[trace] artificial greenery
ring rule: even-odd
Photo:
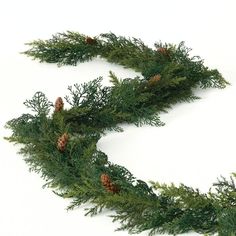
[[[119,124],[126,123],[133,123],[139,126],[145,124],[159,126],[164,125],[159,116],[160,112],[165,112],[174,104],[180,102],[189,102],[199,98],[193,94],[193,88],[224,88],[228,83],[217,70],[212,70],[205,66],[199,57],[190,57],[189,50],[183,43],[176,45],[156,43],[154,48],[147,47],[141,40],[133,38],[117,37],[114,33],[103,34],[93,38],[75,32],[67,32],[54,35],[50,40],[37,40],[29,43],[30,49],[23,53],[42,62],[57,63],[61,65],[75,65],[99,56],[112,63],[116,63],[141,73],[142,77],[119,79],[114,73],[110,72],[111,86],[103,86],[101,77],[87,83],[77,84],[69,87],[69,95],[64,98],[58,98],[52,111],[53,106],[42,92],[37,92],[32,98],[24,103],[33,113],[25,114],[8,122],[6,127],[12,129],[12,135],[6,139],[17,144],[22,144],[20,151],[29,165],[31,170],[40,173],[46,180],[46,186],[53,188],[55,193],[65,198],[71,198],[72,202],[69,209],[79,206],[87,201],[93,205],[87,210],[87,214],[95,215],[106,208],[114,211],[113,219],[121,223],[119,230],[127,230],[131,233],[138,233],[149,229],[150,236],[159,233],[178,234],[193,231],[204,234],[212,234],[217,233],[221,236],[236,236],[236,187],[234,181],[236,174],[232,176],[230,180],[223,178],[217,180],[208,193],[201,193],[198,189],[194,189],[183,184],[178,186],[162,184],[155,182],[146,183],[136,178],[124,167],[111,163],[108,159],[107,155],[96,147],[98,140],[109,130],[123,131]],[[70,109],[64,109],[64,100],[69,103]]]

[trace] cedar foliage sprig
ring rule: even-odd
[[[201,193],[198,189],[194,189],[183,184],[178,186],[162,184],[153,181],[149,184],[137,179],[124,167],[111,163],[105,153],[97,149],[96,144],[101,137],[108,130],[122,131],[118,124],[125,123],[133,123],[139,126],[145,124],[158,126],[165,125],[160,121],[159,114],[178,102],[189,102],[198,98],[193,94],[193,89],[199,86],[203,88],[211,87],[224,88],[228,83],[217,70],[211,70],[203,65],[203,61],[198,57],[189,57],[190,49],[186,48],[183,43],[176,45],[156,43],[154,49],[147,47],[141,40],[133,38],[117,37],[114,33],[102,34],[93,38],[74,32],[58,33],[48,40],[39,40],[29,43],[30,49],[24,53],[42,62],[57,63],[61,65],[75,65],[79,62],[87,61],[97,56],[101,56],[109,61],[141,72],[143,77],[120,79],[111,71],[110,76],[111,86],[103,86],[101,77],[87,83],[77,84],[68,88],[70,93],[65,99],[70,106],[69,110],[64,108],[64,102],[60,97],[56,100],[54,112],[50,115],[51,104],[43,93],[37,92],[32,99],[26,101],[25,105],[37,114],[24,114],[20,117],[9,121],[5,127],[12,129],[12,135],[6,139],[11,142],[23,144],[20,150],[31,170],[40,173],[46,180],[45,186],[53,188],[55,193],[62,197],[73,199],[68,209],[72,209],[88,202],[93,205],[87,209],[87,214],[94,215],[106,208],[114,210],[113,220],[121,223],[119,230],[127,230],[131,233],[138,233],[149,229],[149,234],[164,233],[177,234],[192,231],[205,234],[212,234],[217,233],[221,236],[235,235],[235,217],[236,191],[234,179],[236,174],[229,180],[223,178],[218,180],[208,193]]]

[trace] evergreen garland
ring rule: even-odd
[[[159,113],[167,110],[174,104],[180,102],[190,102],[199,98],[193,94],[193,88],[224,88],[228,83],[217,70],[210,70],[199,57],[190,57],[188,48],[182,42],[178,45],[155,43],[155,49],[147,47],[141,40],[134,38],[117,37],[114,33],[101,34],[97,37],[92,38],[75,32],[58,33],[48,40],[37,40],[28,44],[31,48],[23,53],[41,62],[56,63],[60,66],[65,65],[75,65],[79,62],[83,62],[99,56],[110,62],[119,64],[141,73],[143,77],[119,79],[114,73],[110,71],[111,86],[103,86],[101,76],[87,83],[77,84],[69,87],[69,95],[63,99],[58,97],[54,105],[50,102],[42,92],[37,92],[31,100],[26,100],[25,104],[33,113],[23,115],[18,118],[10,120],[5,127],[12,129],[12,135],[6,139],[14,143],[23,144],[20,150],[31,170],[40,173],[46,180],[46,186],[53,188],[55,193],[64,198],[71,198],[72,202],[68,209],[72,209],[88,202],[92,204],[86,214],[94,215],[106,208],[114,211],[113,220],[121,223],[119,230],[127,230],[131,233],[138,233],[148,229],[152,236],[157,233],[168,233],[174,235],[192,231],[204,234],[212,234],[217,233],[221,236],[236,236],[236,187],[234,181],[236,174],[233,174],[230,180],[223,178],[217,180],[208,193],[201,193],[198,189],[194,189],[183,184],[178,186],[162,184],[155,182],[148,184],[141,180],[137,179],[125,168],[110,162],[106,154],[96,148],[96,143],[107,130],[123,131],[118,125],[122,123],[133,123],[139,126],[146,124],[157,126],[164,125],[159,117]],[[70,103],[70,109],[64,109],[64,102]]]

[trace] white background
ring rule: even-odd
[[[26,49],[25,42],[40,38],[47,39],[54,33],[69,30],[77,31],[92,36],[102,33],[111,31],[119,35],[139,37],[151,47],[155,41],[178,43],[183,40],[193,49],[192,53],[205,59],[205,64],[212,68],[217,68],[232,85],[223,90],[211,89],[195,92],[203,98],[193,103],[176,105],[168,114],[161,114],[162,119],[167,125],[161,128],[149,127],[136,128],[128,125],[123,133],[112,133],[101,139],[98,144],[99,148],[108,154],[111,161],[126,166],[135,176],[146,181],[153,180],[164,182],[184,183],[199,188],[203,191],[207,191],[213,182],[221,175],[228,177],[231,172],[236,171],[236,150],[235,145],[236,123],[236,110],[235,106],[236,94],[236,67],[235,63],[236,47],[235,25],[236,21],[236,5],[234,0],[211,1],[203,0],[194,1],[186,0],[154,0],[144,1],[106,0],[95,1],[65,0],[60,1],[44,0],[37,1],[27,0],[9,0],[0,2],[0,24],[1,28],[0,45],[0,132],[1,139],[0,150],[0,236],[16,236],[67,235],[74,236],[81,235],[126,236],[128,232],[113,232],[119,224],[112,224],[111,219],[104,214],[93,218],[83,216],[84,211],[80,209],[68,212],[65,209],[69,202],[54,195],[50,189],[41,189],[44,182],[39,175],[28,172],[28,168],[20,155],[15,154],[18,149],[1,138],[10,134],[3,126],[7,120],[19,116],[26,111],[22,103],[27,98],[31,98],[34,93],[39,90],[45,92],[52,102],[59,96],[64,97],[67,93],[66,86],[93,79],[102,74],[108,83],[108,71],[112,70],[122,77],[137,75],[131,70],[126,70],[119,66],[109,64],[102,60],[97,59],[88,63],[81,64],[76,67],[70,66],[59,68],[54,64],[41,64],[18,53]],[[147,231],[139,235],[146,236]]]

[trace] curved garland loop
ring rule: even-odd
[[[179,186],[162,184],[155,182],[148,184],[141,180],[135,178],[126,168],[109,162],[106,154],[96,148],[96,143],[107,130],[122,130],[117,124],[124,123],[134,123],[138,126],[145,124],[159,126],[163,125],[159,118],[158,114],[168,109],[177,102],[189,102],[197,99],[192,90],[197,87],[206,88],[210,87],[223,88],[228,84],[217,70],[211,70],[204,66],[202,60],[198,57],[189,57],[190,49],[186,48],[183,43],[176,45],[156,43],[154,49],[147,47],[141,40],[134,38],[117,37],[114,33],[103,34],[93,38],[74,32],[58,33],[48,40],[39,40],[29,43],[30,49],[24,53],[42,62],[57,63],[61,65],[75,65],[79,62],[87,61],[97,56],[107,59],[107,61],[131,68],[141,73],[143,77],[127,78],[120,81],[114,73],[110,72],[111,86],[102,86],[100,77],[88,83],[78,84],[69,87],[70,96],[64,97],[72,108],[64,110],[64,100],[59,97],[56,101],[53,114],[49,113],[53,105],[42,92],[37,92],[32,99],[26,100],[25,105],[32,110],[34,114],[24,114],[20,117],[9,121],[6,126],[14,132],[7,139],[11,142],[23,144],[20,153],[24,155],[31,170],[41,173],[43,178],[47,180],[46,186],[54,188],[55,193],[65,198],[71,198],[73,203],[67,208],[71,209],[87,202],[91,203],[92,207],[88,209],[86,214],[94,215],[107,208],[115,212],[113,219],[122,223],[119,230],[127,230],[131,233],[138,233],[148,229],[150,234],[161,233],[177,234],[192,231],[207,234],[217,233],[223,236],[236,235],[236,189],[234,181],[235,174],[228,180],[222,177],[216,182],[208,193],[202,193],[198,190],[181,184]]]

